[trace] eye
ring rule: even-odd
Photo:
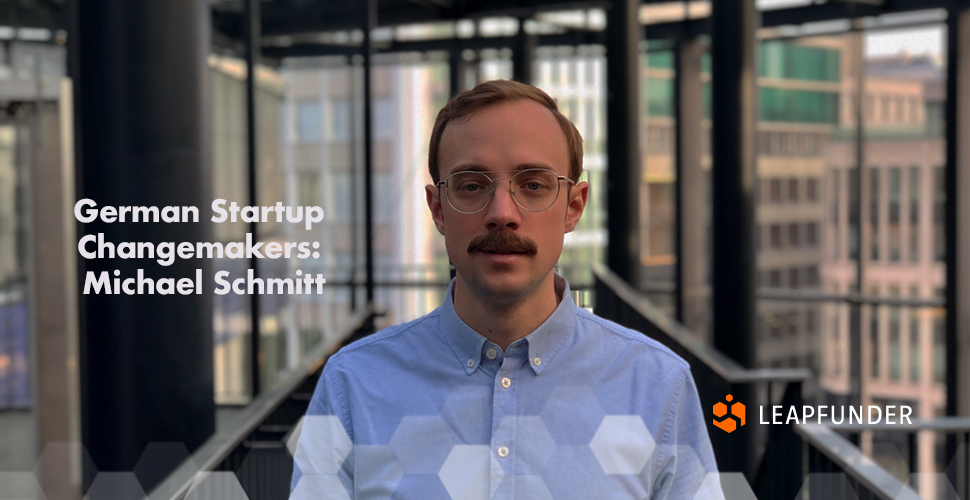
[[[463,193],[475,193],[485,189],[484,185],[480,183],[473,181],[467,181],[461,183],[457,186],[457,190]]]
[[[525,183],[522,188],[526,190],[530,190],[535,191],[542,189],[543,186],[538,182],[534,181],[530,181]]]

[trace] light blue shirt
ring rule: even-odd
[[[451,292],[441,307],[417,320],[383,330],[342,349],[328,360],[311,402],[295,452],[292,499],[558,499],[723,499],[699,398],[687,363],[668,349],[640,333],[598,317],[573,304],[566,281],[556,275],[556,289],[562,300],[551,316],[532,333],[503,350],[467,326],[455,312]]]

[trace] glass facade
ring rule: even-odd
[[[756,293],[755,368],[809,368],[814,376],[802,387],[806,404],[909,404],[924,419],[944,414],[946,401],[946,309],[940,306],[946,284],[946,197],[944,121],[947,71],[941,51],[876,50],[874,38],[892,34],[904,40],[915,27],[803,35],[767,28],[758,33],[756,77],[755,176],[751,185]],[[360,56],[338,55],[268,58],[256,69],[256,204],[322,207],[327,217],[310,232],[290,223],[260,222],[255,229],[262,243],[310,242],[320,258],[260,260],[257,271],[261,278],[284,278],[299,273],[325,275],[328,284],[320,294],[250,296],[233,294],[213,296],[213,399],[224,408],[253,402],[252,374],[258,369],[260,392],[274,389],[316,348],[334,345],[345,322],[365,304],[364,77]],[[378,329],[414,319],[438,307],[453,273],[442,238],[429,217],[426,200],[428,140],[437,112],[449,98],[451,47],[390,52],[394,44],[458,37],[458,87],[467,89],[484,80],[512,77],[514,52],[507,46],[519,23],[511,18],[480,18],[459,26],[443,23],[377,30],[371,82],[372,247]],[[703,209],[696,219],[678,220],[676,45],[671,39],[644,41],[639,48],[639,158],[630,181],[638,183],[640,289],[655,307],[673,316],[677,311],[678,226],[703,232],[704,284],[692,298],[705,306],[689,327],[703,342],[711,338],[712,185],[711,108],[717,98],[709,55],[700,56],[701,119],[698,128]],[[538,45],[531,63],[532,83],[548,92],[584,137],[583,180],[590,182],[589,202],[576,230],[566,236],[557,271],[568,278],[582,307],[595,304],[593,262],[604,263],[607,249],[607,56],[597,38],[568,38],[572,31],[549,21],[532,27],[545,38],[562,35],[555,45]],[[0,105],[0,422],[13,413],[34,407],[28,252],[30,240],[26,192],[31,149],[37,140],[28,117]],[[245,203],[249,200],[245,64],[222,46],[207,59],[213,197]],[[0,84],[33,78],[31,64],[65,67],[62,53],[30,59],[32,48],[0,46]],[[939,470],[940,436],[922,432],[914,440],[920,451],[919,470]],[[858,439],[862,450],[899,476],[880,437],[866,432]],[[243,222],[212,225],[214,243],[243,242],[252,227]],[[243,276],[252,264],[246,259],[212,258],[212,270]],[[360,32],[321,33],[327,47],[356,47]],[[945,25],[922,23],[919,29],[945,34]],[[14,456],[0,444],[0,471]],[[933,498],[935,486],[919,485],[921,496]],[[258,326],[258,352],[252,353],[254,325]],[[598,10],[579,17],[594,24]]]

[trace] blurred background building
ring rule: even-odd
[[[326,355],[349,339],[426,314],[441,304],[451,273],[442,238],[426,212],[427,144],[437,112],[450,97],[483,81],[502,77],[531,83],[551,94],[584,137],[584,179],[591,184],[589,204],[577,230],[568,235],[559,266],[581,305],[657,338],[691,361],[705,409],[731,390],[749,404],[911,405],[919,424],[904,431],[883,426],[825,427],[828,434],[750,426],[729,439],[710,430],[722,470],[743,472],[758,498],[794,498],[808,472],[842,472],[859,498],[897,498],[878,484],[907,485],[923,498],[967,498],[970,447],[970,274],[970,200],[970,151],[959,141],[970,128],[970,4],[954,0],[816,1],[798,0],[553,2],[549,1],[376,0],[313,4],[289,0],[147,1],[140,7],[47,0],[2,0],[0,15],[0,478],[51,498],[95,497],[126,483],[164,499],[184,493],[198,469],[228,472],[251,499],[286,497],[292,463],[286,447]],[[263,278],[322,272],[328,283],[323,294],[144,298],[81,295],[84,271],[159,267],[150,262],[83,261],[75,249],[79,236],[101,231],[114,240],[242,242],[250,232],[260,241],[319,243],[317,259],[214,259],[184,264],[241,276],[251,267]],[[321,206],[327,217],[312,232],[290,223],[223,223],[161,229],[77,224],[70,210],[84,196],[104,205],[198,205],[205,222],[211,199],[222,198],[245,205]],[[844,458],[832,438],[879,463],[875,473]]]

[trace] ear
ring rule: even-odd
[[[587,202],[589,187],[588,182],[583,181],[568,189],[567,210],[565,220],[565,232],[572,232],[576,227],[582,215]]]
[[[426,199],[431,215],[436,227],[440,234],[444,235],[443,224],[443,217],[442,204],[439,195],[440,191],[437,185],[429,184],[425,186],[426,194]]]

